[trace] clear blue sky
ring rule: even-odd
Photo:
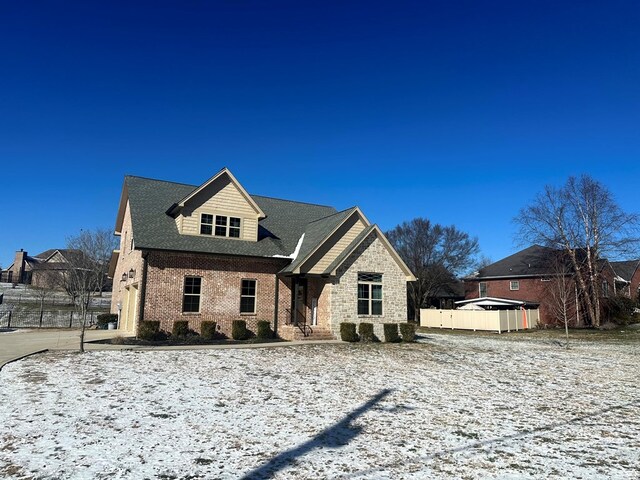
[[[589,173],[609,187],[625,210],[640,211],[640,2],[600,1],[301,2],[256,1],[0,2],[0,168],[3,211],[0,241],[0,266],[10,265],[16,248],[34,253],[65,245],[65,239],[83,229],[113,225],[124,174],[199,184],[227,165],[250,193],[332,205],[340,210],[356,204],[385,230],[419,215],[457,227],[479,238],[483,254],[495,260],[514,252],[512,217],[547,183],[562,183],[569,174]]]

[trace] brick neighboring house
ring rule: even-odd
[[[24,284],[42,288],[57,289],[63,288],[63,278],[66,271],[68,271],[70,262],[78,264],[78,256],[83,254],[80,251],[71,249],[50,249],[34,256],[30,256],[22,249],[16,252],[14,263],[0,273],[0,281],[10,283]]]
[[[631,260],[627,261],[619,261],[609,262],[615,274],[615,279],[614,286],[616,294],[621,294],[625,295],[639,303],[640,303],[640,260]]]
[[[536,303],[540,304],[540,323],[545,324],[553,324],[557,322],[556,306],[554,303],[552,291],[561,271],[564,271],[568,290],[575,290],[571,265],[567,264],[560,268],[554,267],[554,260],[562,257],[560,250],[534,245],[483,268],[475,275],[464,279],[466,299],[492,297]],[[621,286],[626,286],[627,281],[630,288],[640,282],[640,273],[636,268],[630,275],[631,267],[630,262],[610,262],[604,259],[597,262],[600,278],[600,293],[602,298],[612,297],[618,293]],[[573,320],[573,325],[583,325],[584,321],[579,304],[577,310],[575,299],[570,299],[567,310],[569,318]],[[615,268],[624,273],[617,275]],[[622,275],[629,276],[628,281]],[[634,278],[633,285],[630,278]]]
[[[109,272],[114,281],[111,311],[121,315],[120,328],[136,334],[140,320],[159,321],[163,330],[170,331],[176,320],[187,320],[191,329],[200,331],[201,321],[216,321],[220,331],[230,336],[232,320],[245,319],[254,332],[257,320],[267,320],[282,338],[293,339],[305,335],[338,335],[340,322],[370,322],[376,325],[376,333],[382,335],[383,322],[405,322],[407,317],[406,282],[416,280],[378,227],[370,223],[357,206],[340,212],[330,207],[248,194],[228,169],[224,168],[201,186],[195,186],[131,176],[125,177],[116,223],[116,234],[121,237],[120,248],[113,253]]]

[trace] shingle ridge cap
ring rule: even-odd
[[[354,206],[341,211],[339,211],[321,218],[314,220],[308,223],[308,225],[312,224],[313,223],[321,221],[337,215],[342,214],[351,210],[354,211],[357,207]]]
[[[130,178],[137,179],[146,180],[165,183],[176,185],[185,186],[196,188],[197,188],[197,186],[190,184],[180,182],[176,182],[172,181],[147,177],[135,175],[125,175],[125,179],[132,179]]]
[[[328,205],[319,204],[310,202],[306,202],[281,198],[277,197],[262,195],[249,193],[250,196],[256,198],[261,198],[265,199],[276,200],[284,202],[294,203],[298,204],[315,206],[335,209],[335,207]]]
[[[284,202],[328,208],[335,209],[333,206],[309,202],[300,201],[264,195],[254,194],[248,192],[252,198],[260,198],[267,199],[276,200]],[[124,179],[137,179],[146,180],[165,183],[175,185],[186,186],[196,188],[199,186],[187,183],[178,182],[142,176],[137,175],[133,175],[127,174]]]

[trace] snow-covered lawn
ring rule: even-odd
[[[0,374],[0,478],[207,478],[360,478],[383,479],[424,478],[638,478],[640,463],[639,347],[635,344],[582,343],[569,350],[541,342],[512,342],[486,337],[430,335],[425,343],[410,345],[330,345],[232,350],[60,353],[37,356],[6,366]]]

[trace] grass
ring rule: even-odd
[[[565,338],[565,331],[561,328],[556,328],[514,331],[501,333],[485,331],[457,330],[420,327],[416,330],[419,335],[438,334],[457,336],[491,337],[506,341],[529,340],[556,341],[563,342]],[[640,341],[640,325],[619,326],[609,329],[597,329],[591,328],[569,329],[569,341],[610,342],[627,342],[631,343]]]

